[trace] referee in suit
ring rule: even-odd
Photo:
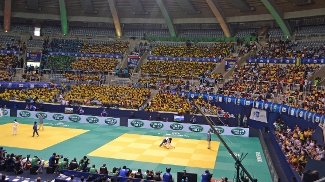
[[[37,123],[35,120],[33,127],[33,136],[32,136],[33,138],[36,132],[37,136],[39,136],[38,132],[37,129],[38,131]]]
[[[208,148],[208,149],[212,148],[210,147],[211,139],[211,134],[210,129],[207,134]]]

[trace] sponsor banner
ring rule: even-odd
[[[225,59],[225,70],[228,70],[235,66],[237,62],[237,59]]]
[[[27,52],[26,54],[26,58],[27,62],[40,62],[42,57],[42,53],[40,52]]]
[[[5,116],[10,116],[10,109],[5,109],[1,108],[0,111],[0,117]]]
[[[76,53],[60,52],[49,52],[49,54],[53,56],[54,55],[66,55],[78,57],[92,57],[107,58],[111,58],[122,59],[122,55],[116,54],[92,54]]]
[[[220,59],[218,58],[193,58],[177,57],[172,57],[156,56],[148,56],[147,59],[150,60],[158,60],[167,61],[165,60],[172,61],[189,61],[206,62],[220,62]]]
[[[0,87],[9,88],[23,88],[21,89],[30,88],[50,88],[51,84],[52,83],[40,82],[0,82]],[[55,88],[56,87],[58,87],[62,85],[60,84],[53,84]]]
[[[20,54],[20,51],[10,50],[0,50],[0,53],[3,54]]]
[[[129,55],[128,57],[128,61],[127,62],[129,67],[137,67],[138,64],[141,58],[140,56],[135,56]]]
[[[203,133],[207,133],[209,130],[213,132],[213,131],[209,125],[203,125],[184,123],[167,122],[157,121],[144,120],[136,119],[128,119],[128,127],[144,128],[149,129],[161,130],[180,131],[186,132]],[[227,127],[221,126],[215,126],[215,128],[220,135],[224,135],[239,136],[248,137],[249,135],[249,129],[247,128]]]
[[[17,117],[24,118],[38,119],[39,115],[42,114],[43,118],[43,119],[48,120],[54,121],[71,122],[85,123],[96,124],[105,125],[116,126],[120,126],[120,118],[105,117],[93,116],[82,115],[72,114],[54,113],[44,112],[32,111],[22,110],[18,110],[17,113]]]
[[[253,120],[262,122],[267,123],[267,120],[266,111],[264,110],[252,108],[250,116],[250,119]]]
[[[247,58],[246,61],[246,63],[271,63],[286,64],[294,64],[296,63],[296,59],[294,58],[283,58],[279,59],[271,58],[264,59],[266,58],[256,58],[258,59]]]
[[[324,64],[325,62],[324,63],[325,59],[323,58],[303,58],[302,60],[301,58],[301,63],[304,64]]]
[[[283,58],[279,59],[271,58],[256,58],[258,59],[252,58],[247,58],[246,61],[246,63],[270,63],[287,64],[296,64],[296,62],[300,61],[302,65],[303,64],[323,64],[325,63],[325,59],[323,58],[304,58],[300,60],[296,60],[296,58]]]

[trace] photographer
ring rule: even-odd
[[[21,156],[16,156],[14,167],[14,171],[16,175],[23,173],[23,167],[21,162],[22,160]]]
[[[76,158],[75,158],[70,162],[69,166],[69,170],[74,170],[78,169],[78,164]]]
[[[38,173],[42,173],[42,170],[44,165],[44,161],[39,158],[36,156],[35,155],[32,159],[31,163],[31,167],[37,169],[36,173],[37,172]]]
[[[205,170],[205,173],[202,174],[202,178],[201,182],[210,182],[212,177],[212,174],[210,174],[209,170]]]
[[[143,179],[143,175],[142,174],[141,169],[138,169],[138,170],[135,174],[134,178]]]
[[[62,157],[55,154],[57,153],[53,153],[51,157],[50,155],[49,162],[49,166],[53,168],[55,173],[57,172],[59,165],[58,166],[59,160],[59,159]]]
[[[171,168],[166,168],[166,171],[163,175],[163,181],[166,182],[172,182],[173,181],[172,174],[170,174]]]

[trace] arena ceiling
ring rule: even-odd
[[[283,30],[287,28],[290,31],[285,19],[291,19],[316,16],[325,16],[325,4],[324,0],[0,0],[0,10],[4,10],[5,2],[11,2],[12,6],[11,11],[11,17],[47,20],[62,20],[62,7],[66,12],[66,18],[68,22],[78,21],[85,22],[93,22],[114,23],[115,27],[122,24],[135,23],[146,23],[167,24],[172,35],[171,25],[175,24],[198,23],[219,23],[227,36],[228,23],[239,22],[247,22],[275,20]],[[4,11],[0,11],[0,13],[4,14]]]

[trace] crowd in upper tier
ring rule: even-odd
[[[304,42],[300,42],[288,40],[283,41],[281,40],[271,40],[264,44],[263,47],[256,53],[255,57],[258,58],[298,58],[296,57],[303,58],[324,58],[325,56],[325,41],[323,40],[313,42],[311,41]]]
[[[230,53],[234,51],[234,45],[233,43],[229,43],[221,42],[222,43],[217,43],[204,45],[200,45],[188,46],[184,45],[176,46],[171,46],[167,44],[163,44],[155,46],[152,52],[153,57],[154,56],[163,56],[178,57],[199,58],[211,58],[228,57],[226,56],[231,54]]]

